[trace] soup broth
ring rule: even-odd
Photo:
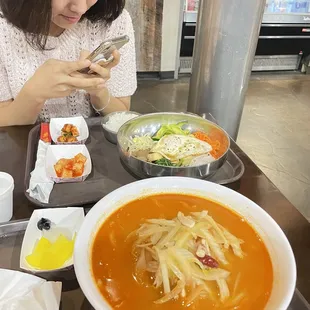
[[[243,258],[235,256],[230,248],[224,253],[229,263],[223,267],[220,262],[220,267],[230,272],[227,283],[232,296],[222,304],[219,298],[211,299],[204,295],[194,301],[188,309],[219,309],[262,310],[266,306],[272,289],[273,279],[272,263],[267,249],[254,229],[250,226],[248,222],[232,211],[217,203],[200,197],[180,194],[159,194],[132,201],[116,211],[102,224],[95,237],[92,247],[91,263],[93,277],[102,296],[106,299],[113,309],[174,310],[187,308],[181,298],[161,304],[153,303],[164,295],[162,287],[156,289],[153,285],[154,279],[147,273],[142,284],[137,278],[135,274],[137,259],[132,250],[134,240],[127,237],[148,219],[174,219],[180,211],[188,216],[192,212],[207,210],[209,215],[218,223],[224,227],[231,233],[245,242],[241,246],[244,254]],[[232,305],[229,300],[240,293],[245,295],[237,304]],[[218,288],[216,283],[209,287],[215,292],[215,296],[218,297]]]

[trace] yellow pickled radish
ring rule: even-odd
[[[42,238],[38,240],[35,247],[37,252],[39,252],[43,251],[47,248],[49,248],[52,244],[47,238],[43,237]]]
[[[72,257],[74,247],[75,237],[71,240],[62,235],[61,234],[53,244],[47,238],[43,237],[39,240],[37,242],[32,253],[26,257],[26,260],[30,266],[40,270],[51,270],[61,268],[65,263],[68,260]]]

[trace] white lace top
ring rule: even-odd
[[[33,49],[27,42],[23,33],[18,29],[9,24],[4,18],[0,18],[0,103],[15,98],[27,80],[33,75],[37,68],[47,60],[51,58],[69,61],[74,61],[78,59],[81,50],[86,50],[93,51],[103,40],[127,34],[130,38],[130,42],[120,49],[121,59],[120,64],[111,70],[111,79],[107,82],[107,86],[112,96],[117,97],[124,97],[133,95],[137,87],[136,74],[136,63],[134,33],[131,19],[128,12],[125,9],[122,14],[108,28],[99,23],[93,24],[86,20],[79,23],[72,29],[64,31],[59,37],[49,37],[47,43],[47,51],[41,51]],[[51,99],[46,102],[42,110],[39,118],[43,121],[47,121],[52,117],[63,117],[80,115],[87,117],[94,115],[94,111],[91,106],[89,95],[82,91],[75,91],[70,96],[63,98]]]

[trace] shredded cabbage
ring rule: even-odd
[[[241,247],[243,241],[239,239],[222,226],[217,223],[205,210],[201,212],[193,212],[186,216],[180,211],[174,219],[147,219],[137,230],[130,234],[131,238],[135,234],[136,239],[133,245],[133,252],[136,256],[137,262],[136,268],[138,273],[142,270],[149,273],[154,282],[154,287],[163,289],[163,296],[154,303],[159,304],[165,303],[172,299],[183,298],[186,305],[190,305],[198,298],[202,296],[206,298],[216,298],[218,295],[220,302],[224,303],[230,298],[229,304],[232,300],[234,304],[243,298],[243,294],[236,295],[236,290],[240,277],[239,275],[233,283],[229,282],[232,287],[233,294],[231,294],[227,281],[230,276],[230,272],[222,268],[228,263],[225,252],[230,251],[242,260],[243,254]],[[217,284],[218,292],[214,293],[209,286],[212,282]]]
[[[135,153],[139,151],[143,151],[152,149],[155,143],[149,135],[146,135],[142,136],[136,136],[130,140],[129,145],[129,152],[130,154]]]

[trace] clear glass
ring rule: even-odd
[[[310,0],[267,0],[266,3],[265,14],[278,14],[299,14],[310,13]]]

